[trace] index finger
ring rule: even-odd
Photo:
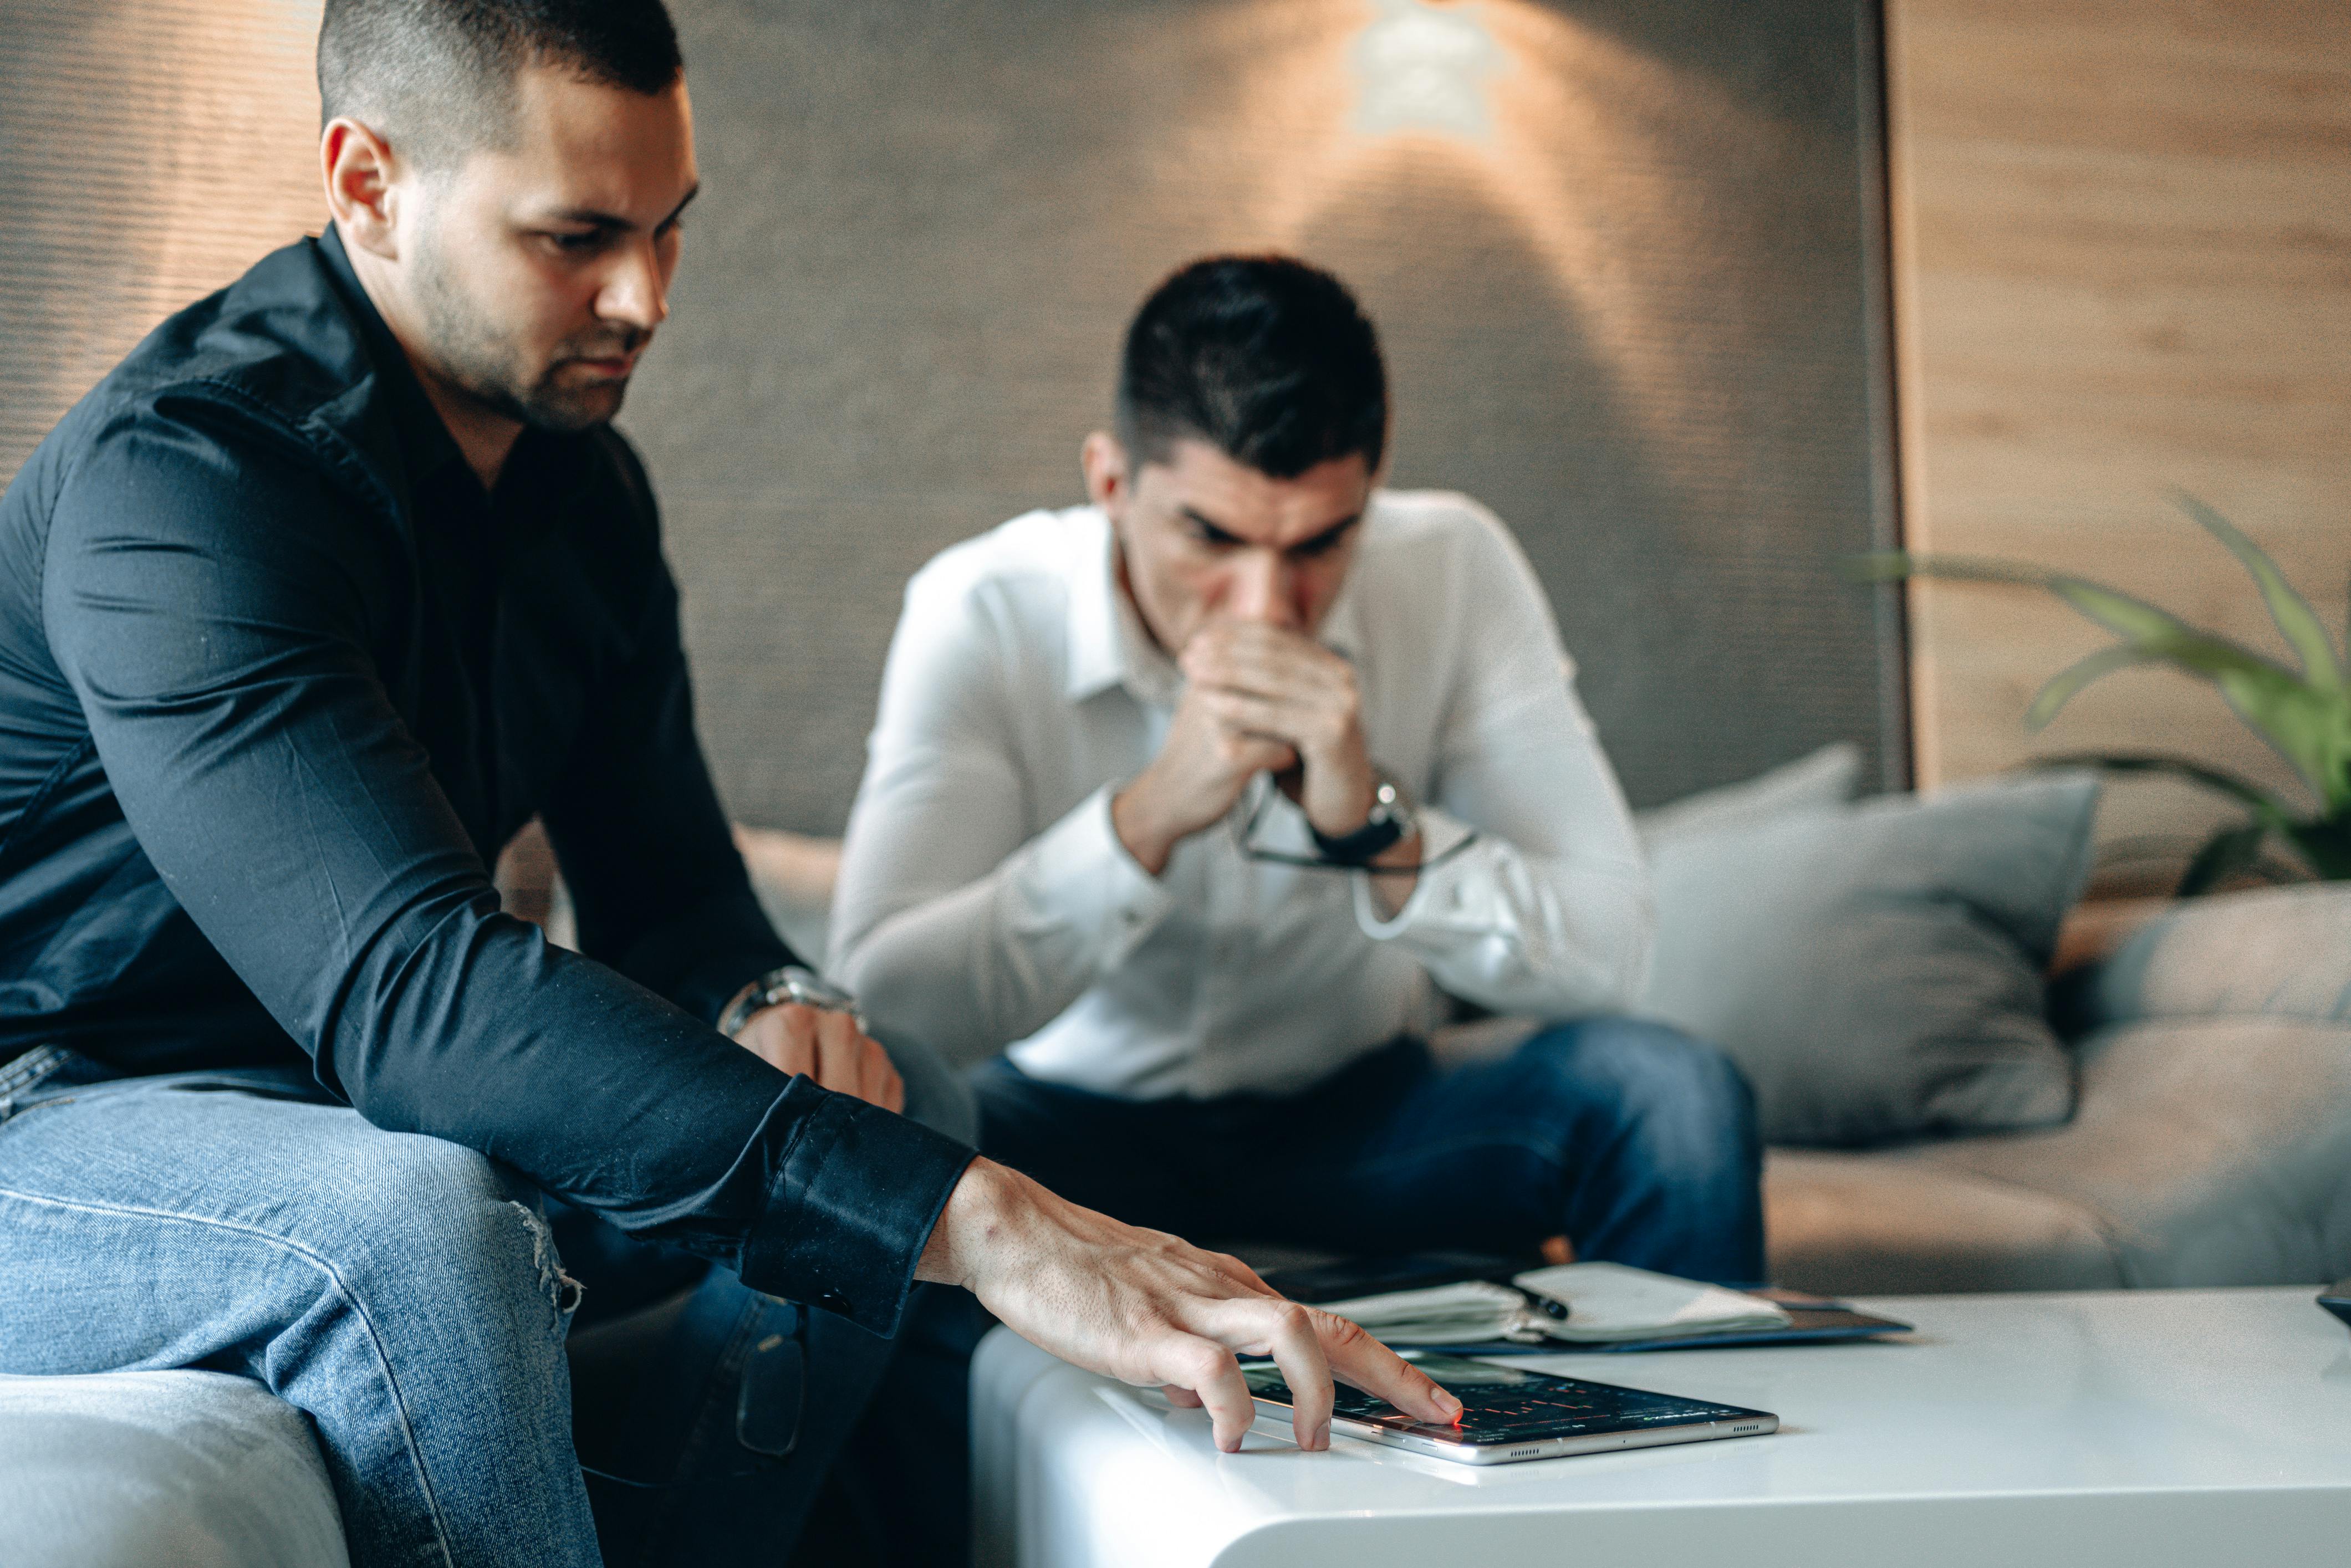
[[[1461,1402],[1353,1321],[1318,1309],[1308,1308],[1333,1377],[1384,1399],[1408,1415],[1440,1425],[1452,1425],[1461,1416]]]

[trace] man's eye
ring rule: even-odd
[[[1297,559],[1313,559],[1326,556],[1340,548],[1347,537],[1345,530],[1307,541],[1293,548],[1290,553]]]
[[[591,230],[579,233],[550,231],[544,236],[559,251],[569,253],[581,253],[594,248],[605,238],[601,231]]]

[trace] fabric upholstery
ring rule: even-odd
[[[2212,896],[2170,910],[2064,985],[2054,1003],[2078,1071],[2078,1110],[2064,1126],[1917,1143],[1874,1150],[1773,1149],[1765,1176],[1771,1276],[1801,1288],[1851,1293],[2320,1282],[2351,1273],[2351,887],[2309,887]],[[1852,775],[1831,750],[1739,785],[1641,815],[1639,825],[1653,849],[1680,834],[1767,827],[1773,818],[1838,811],[1852,791]],[[1524,1020],[1496,1019],[1439,1033],[1440,1055],[1467,1061],[1505,1053],[1534,1027]],[[821,915],[801,879],[764,877],[754,856],[755,883],[799,920]]]
[[[0,1557],[16,1568],[340,1568],[349,1563],[337,1502],[305,1416],[250,1380],[216,1373],[172,1371],[62,1377],[0,1377]]]
[[[1657,835],[1652,845],[1659,940],[1642,1010],[1727,1048],[1753,1082],[1765,1138],[1782,1144],[1852,1146],[1925,1134],[2045,1125],[2062,1122],[2073,1107],[2069,1063],[2045,1017],[2042,977],[2087,870],[2097,781],[2085,774],[2050,774],[1955,789],[1928,799],[1904,796]]]
[[[2065,1199],[1893,1153],[1778,1149],[1767,1153],[1764,1197],[1770,1278],[1793,1288],[1839,1294],[2116,1288],[2125,1281],[2098,1216]]]
[[[1757,828],[1793,813],[1834,810],[1853,800],[1865,766],[1860,749],[1849,743],[1835,743],[1750,779],[1690,795],[1635,814],[1635,827],[1647,848],[1703,833]]]
[[[1767,1172],[1767,1220],[1774,1274],[1810,1289],[1845,1291],[2322,1283],[2351,1273],[2351,887],[2335,884],[2222,895],[2191,902],[2156,921],[2070,990],[2069,1011],[2089,1032],[2076,1044],[2080,1104],[2071,1124],[2053,1130],[1939,1142],[1865,1155],[1775,1153]],[[2101,1279],[2089,1259],[2101,1249],[2111,1265]]]
[[[2073,1010],[2083,1022],[2257,1016],[2351,1026],[2351,885],[2325,884],[2277,888],[2189,901],[2141,930],[2106,961],[2073,998]]]

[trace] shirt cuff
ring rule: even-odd
[[[770,1183],[766,1213],[745,1242],[739,1275],[752,1290],[825,1309],[883,1337],[895,1333],[921,1254],[951,1192],[974,1156],[973,1150],[915,1123],[851,1096],[818,1090],[801,1081],[778,1104],[799,1092],[825,1096],[810,1113]]]
[[[1114,968],[1161,924],[1177,902],[1163,883],[1144,871],[1118,837],[1112,817],[1112,788],[1103,787],[1029,842],[1016,881],[1026,912],[1050,924],[1097,936],[1100,963]]]
[[[1429,924],[1430,914],[1453,896],[1448,883],[1465,869],[1469,855],[1451,853],[1477,833],[1474,828],[1433,808],[1421,807],[1416,814],[1424,866],[1444,855],[1453,855],[1442,864],[1422,870],[1416,877],[1413,893],[1393,916],[1381,915],[1374,893],[1374,877],[1366,871],[1353,873],[1355,915],[1362,932],[1374,941],[1389,941]]]

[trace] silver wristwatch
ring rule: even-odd
[[[765,1008],[790,1003],[851,1016],[861,1034],[871,1032],[854,997],[803,966],[790,965],[769,971],[749,984],[731,999],[718,1019],[717,1030],[732,1038],[754,1014]]]

